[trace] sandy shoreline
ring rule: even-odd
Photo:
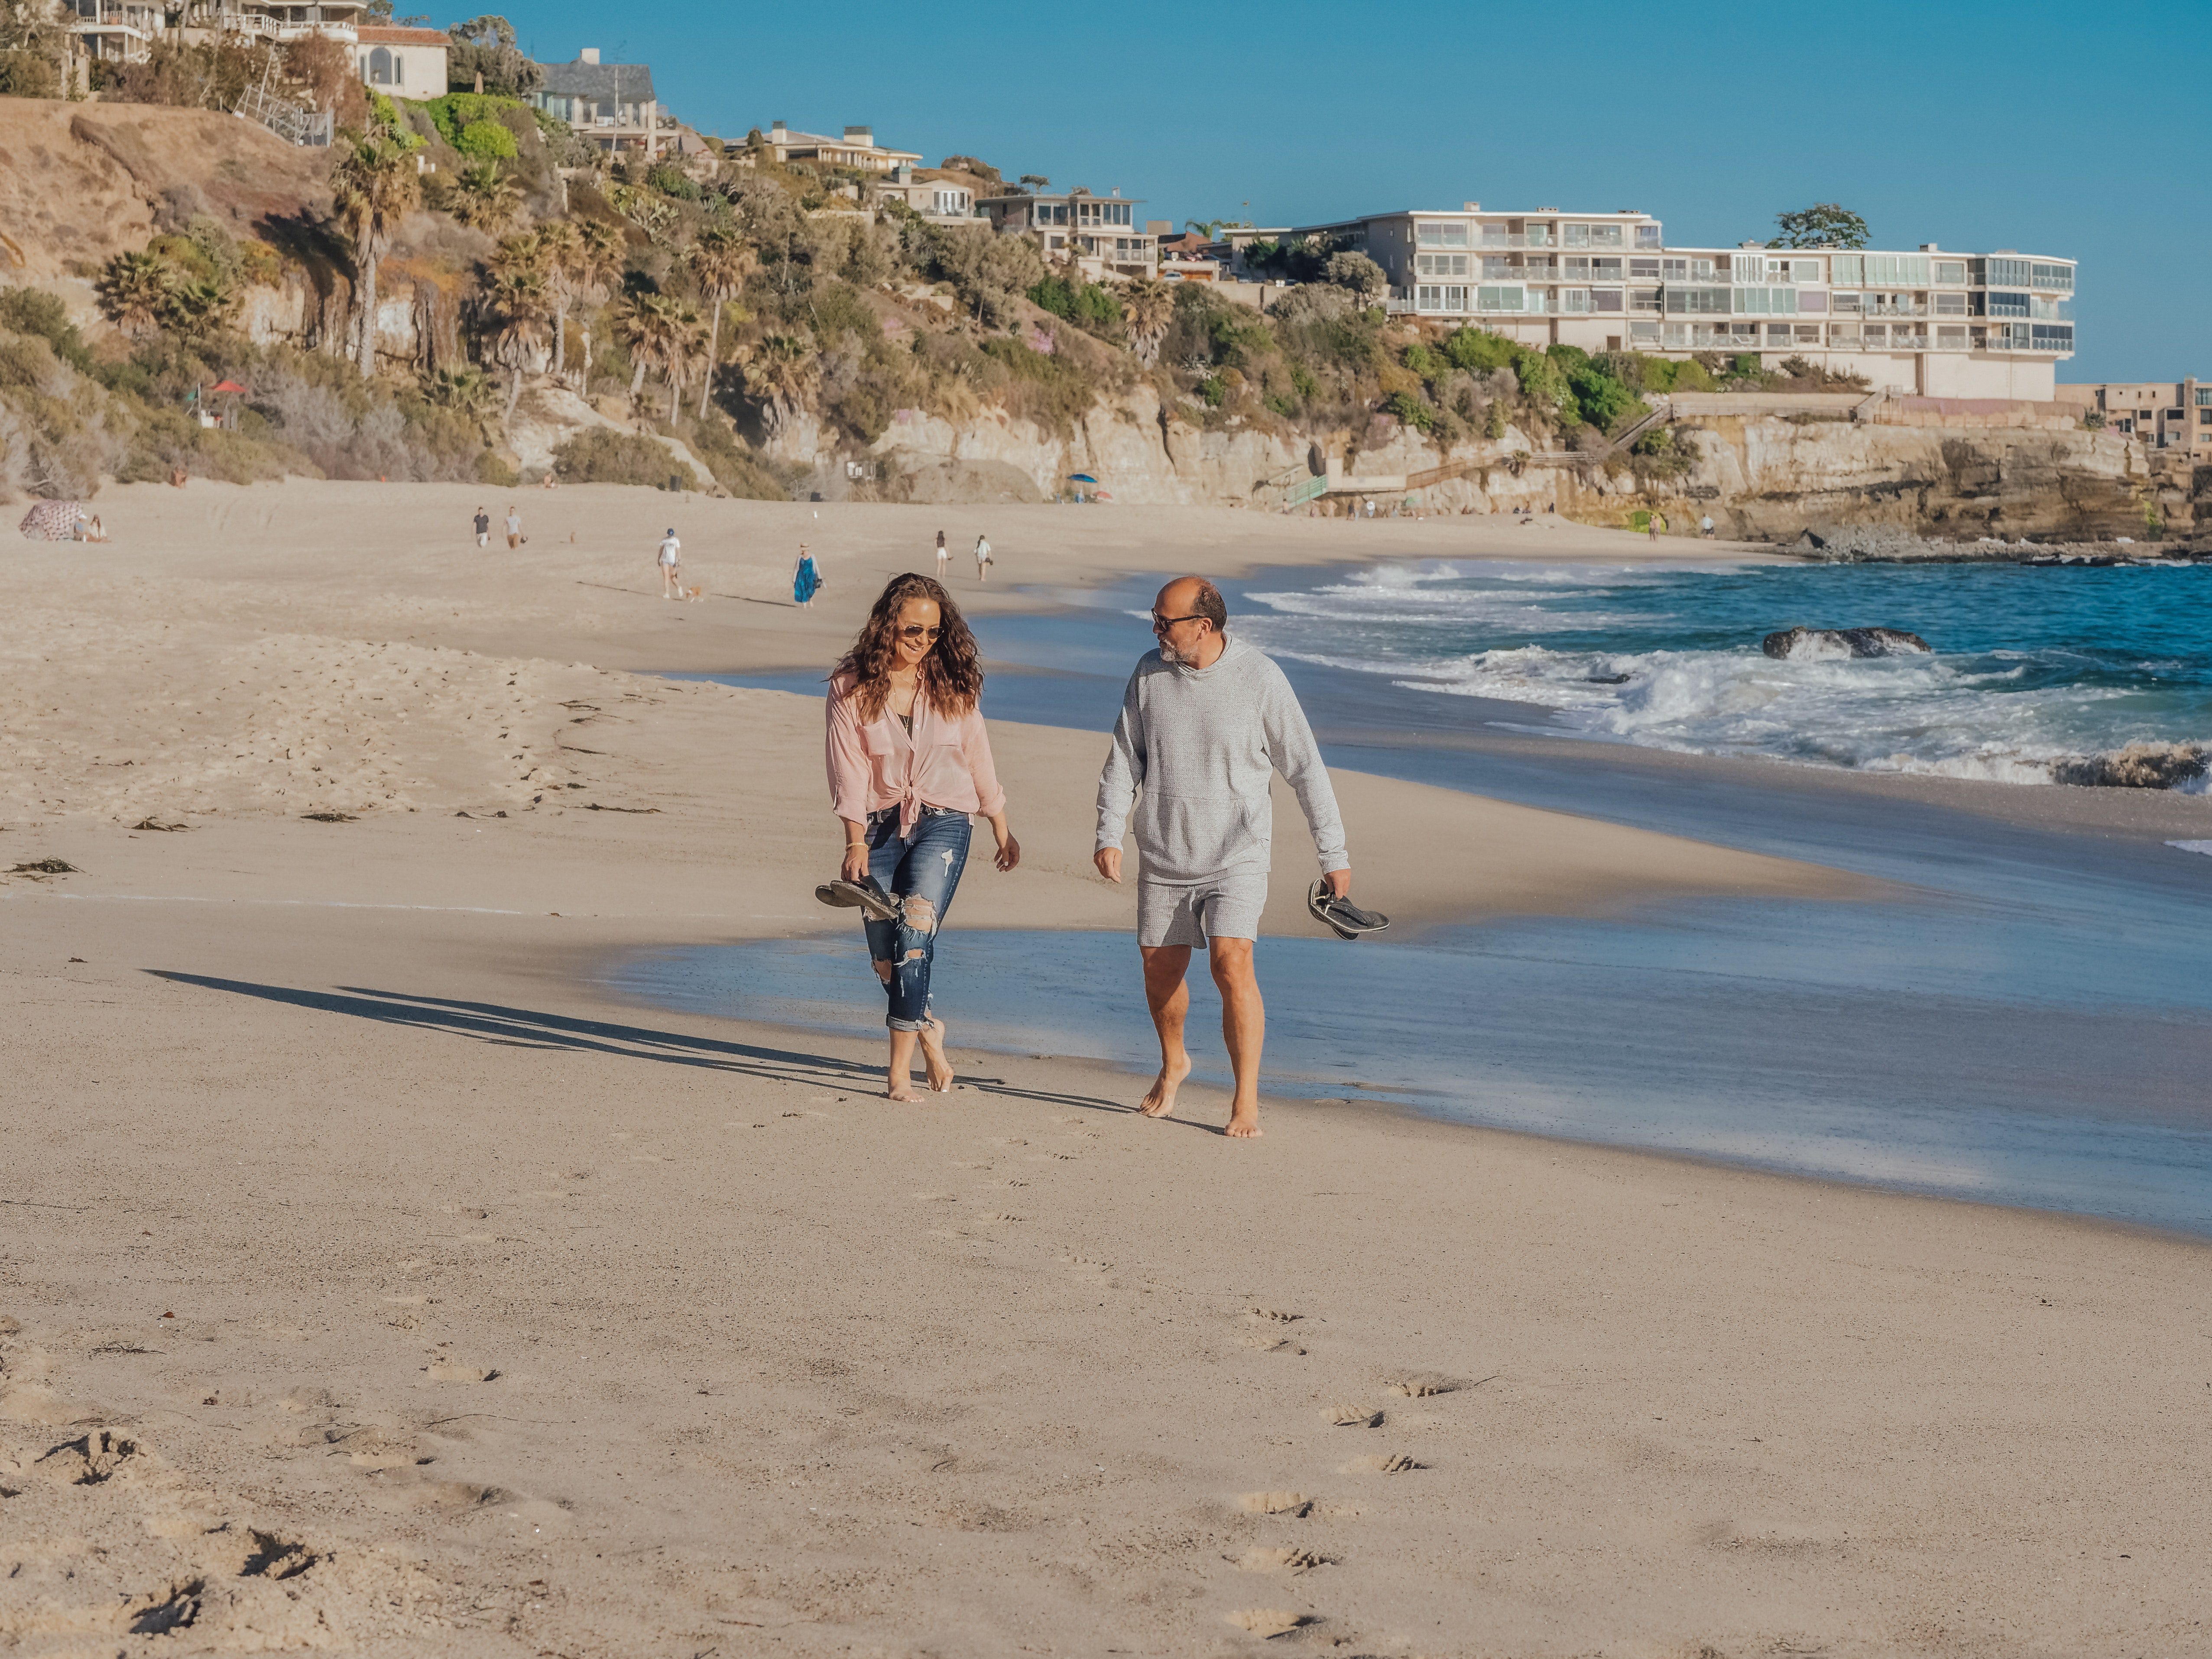
[[[580,489],[521,498],[533,540],[519,560],[466,544],[467,489],[199,486],[103,495],[113,549],[18,548],[21,604],[0,625],[4,863],[61,857],[82,873],[0,882],[0,977],[14,1033],[0,1239],[0,1636],[31,1654],[289,1647],[477,1653],[1247,1652],[1267,1639],[1370,1654],[2139,1653],[2204,1642],[2203,1246],[2045,1215],[1899,1196],[1335,1107],[1273,1102],[1256,1146],[1224,1142],[1212,1097],[1174,1126],[1135,1120],[1126,1074],[1083,1061],[989,1055],[946,1105],[896,1113],[868,1094],[875,1044],[611,1006],[577,970],[611,950],[821,932],[818,713],[805,699],[614,672],[822,661],[887,568],[925,563],[927,509],[782,507]],[[1678,838],[1363,775],[1341,780],[1363,894],[1400,912],[1438,839],[1495,850],[1437,905],[1449,915],[1602,913],[1673,893],[1865,896],[1860,878]],[[1454,520],[1394,526],[1039,508],[987,514],[1002,580],[1081,582],[1132,569],[1525,552],[1647,560],[1640,538]],[[1030,863],[965,884],[956,925],[1123,927],[1127,900],[1087,876],[1089,739],[1011,725],[995,732]],[[816,614],[774,605],[789,543],[819,523],[834,587]],[[651,541],[673,516],[717,603],[653,600]],[[89,560],[98,582],[40,578]],[[1278,907],[1304,884],[1286,854]]]

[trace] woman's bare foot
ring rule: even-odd
[[[930,1088],[938,1092],[951,1091],[955,1080],[954,1068],[944,1048],[946,1029],[940,1018],[932,1015],[918,1034]]]
[[[923,1103],[923,1097],[915,1091],[910,1077],[897,1077],[887,1079],[886,1099],[897,1103]]]
[[[1257,1138],[1263,1133],[1259,1126],[1257,1105],[1237,1105],[1232,1110],[1232,1116],[1224,1132],[1227,1136],[1234,1138]]]
[[[1153,1085],[1137,1109],[1143,1115],[1158,1118],[1171,1115],[1176,1107],[1178,1090],[1192,1071],[1192,1063],[1187,1053],[1175,1061],[1164,1063]]]

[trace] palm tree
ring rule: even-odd
[[[538,228],[537,238],[555,302],[553,372],[557,379],[565,373],[565,319],[574,296],[581,242],[574,222],[565,218],[544,222]]]
[[[1125,324],[1133,349],[1141,365],[1149,369],[1156,361],[1158,349],[1174,314],[1174,295],[1169,285],[1158,278],[1138,278],[1130,281],[1121,290]]]
[[[706,326],[693,308],[671,301],[669,306],[667,331],[662,350],[662,366],[670,392],[669,418],[672,423],[678,413],[681,386],[707,356],[705,340]],[[706,361],[703,378],[711,381],[711,360]]]
[[[635,370],[629,394],[634,401],[641,397],[647,369],[667,364],[671,337],[674,329],[674,306],[665,295],[641,292],[632,296],[616,320],[617,332],[632,357]]]
[[[627,243],[625,234],[617,228],[601,220],[587,219],[577,222],[578,247],[572,279],[580,293],[597,305],[606,301],[623,270]],[[584,331],[585,355],[584,374],[588,383],[592,361],[592,337],[588,327]]]
[[[374,373],[378,265],[399,222],[419,199],[420,180],[410,150],[389,130],[380,126],[350,140],[334,167],[331,176],[337,216],[353,239],[355,262],[362,281],[360,369],[364,380]]]
[[[510,370],[506,421],[510,424],[519,398],[524,369],[554,309],[545,274],[539,264],[519,258],[490,271],[484,289],[487,304],[497,321],[495,356]]]
[[[748,393],[762,404],[764,417],[771,432],[781,432],[809,400],[820,380],[819,355],[811,337],[803,329],[796,334],[768,336],[747,356],[743,364]]]
[[[703,419],[719,356],[719,331],[725,301],[738,294],[757,264],[757,253],[733,227],[716,225],[702,230],[690,253],[691,270],[703,295],[712,301],[713,309],[707,365],[700,389],[699,416]]]
[[[172,269],[162,257],[149,251],[119,253],[106,262],[95,285],[101,310],[128,333],[137,334],[155,325],[167,310],[173,282]]]
[[[521,210],[521,191],[515,180],[503,171],[497,161],[486,157],[470,163],[458,176],[449,210],[457,222],[496,236],[512,224]]]
[[[179,334],[196,340],[220,331],[233,320],[244,298],[235,286],[219,274],[206,278],[172,283],[167,294],[164,318]]]

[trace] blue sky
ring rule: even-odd
[[[1838,200],[1865,216],[1879,247],[2011,248],[2081,259],[2078,356],[2059,371],[2068,381],[2212,376],[2212,143],[2199,85],[2212,53],[2212,3],[1946,4],[1537,3],[1223,6],[1156,0],[1071,9],[984,0],[951,9],[886,4],[607,6],[576,0],[508,0],[522,46],[542,60],[568,59],[583,45],[652,66],[661,100],[700,129],[735,138],[779,117],[805,131],[872,123],[880,141],[926,155],[976,154],[1003,170],[1145,198],[1145,216],[1307,222],[1405,205],[1643,209],[1664,219],[1669,243],[1722,246],[1770,234],[1777,210]]]

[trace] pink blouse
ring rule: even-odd
[[[911,737],[888,704],[876,720],[862,723],[849,676],[831,682],[827,700],[827,767],[834,812],[841,818],[863,823],[872,811],[898,806],[902,837],[910,836],[924,805],[988,816],[1003,811],[1006,796],[997,778],[980,707],[958,718],[944,714],[917,696]]]

